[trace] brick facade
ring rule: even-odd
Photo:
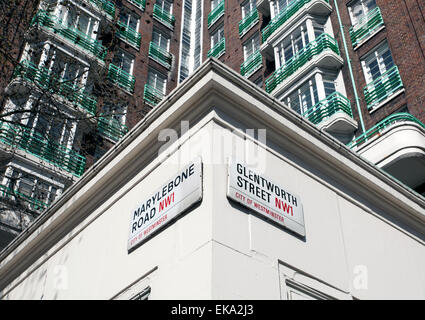
[[[391,114],[407,108],[408,112],[418,118],[421,122],[425,122],[425,24],[424,15],[425,6],[414,0],[389,1],[383,0],[375,0],[381,10],[385,27],[360,46],[354,50],[350,40],[349,29],[351,25],[348,9],[349,2],[345,0],[338,0],[340,14],[344,30],[358,94],[366,130]],[[395,63],[398,67],[405,88],[405,92],[391,100],[383,106],[371,113],[367,109],[363,92],[366,82],[361,64],[361,58],[384,41],[387,41]],[[343,75],[348,97],[352,104],[353,113],[356,120],[360,120],[358,114],[355,103],[355,98],[347,64],[343,65]],[[338,19],[334,10],[331,16],[335,36],[341,49],[341,54],[345,61],[349,61],[345,55]]]

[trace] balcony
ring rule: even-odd
[[[259,15],[257,10],[253,10],[243,19],[239,22],[239,36],[241,37],[249,31],[259,20]]]
[[[394,97],[403,91],[403,85],[397,66],[392,67],[378,78],[372,82],[365,86],[364,91],[365,100],[367,105],[368,110],[373,110],[384,104]]]
[[[347,146],[354,150],[364,158],[386,171],[394,177],[411,188],[415,189],[425,183],[425,125],[412,115],[407,113],[396,113],[384,119],[351,142]]]
[[[353,120],[353,116],[350,101],[344,96],[337,92],[335,92],[330,95],[316,104],[304,113],[303,116],[320,128],[322,128],[331,133],[346,134],[352,134],[357,128],[357,123]]]
[[[218,58],[222,56],[225,52],[225,38],[222,38],[218,43],[214,45],[214,47],[209,50],[207,56],[209,57],[213,57]]]
[[[5,198],[12,199],[19,203],[25,203],[29,209],[40,212],[47,208],[48,206],[49,205],[37,199],[11,189],[11,188],[7,187],[3,185],[0,185],[0,196],[1,198]]]
[[[104,61],[107,52],[106,48],[102,46],[100,42],[75,28],[66,25],[62,23],[62,21],[43,10],[39,10],[34,17],[31,24],[37,24],[50,31],[62,38],[67,42],[76,45],[84,51],[89,53],[93,55],[99,59],[99,60]]]
[[[247,60],[243,63],[241,65],[241,75],[246,77],[248,78],[254,73],[262,67],[262,56],[259,50],[253,54],[249,56]]]
[[[160,91],[147,84],[146,84],[144,88],[144,100],[149,104],[153,106],[156,106],[163,98],[164,97],[163,92]]]
[[[165,68],[170,69],[171,67],[172,60],[172,56],[169,52],[155,44],[154,42],[150,42],[149,51],[149,57],[151,58],[155,61],[164,66]]]
[[[145,10],[146,4],[146,0],[129,0],[130,3],[134,4],[134,5],[142,10]]]
[[[135,81],[135,77],[126,72],[118,67],[111,63],[109,66],[108,75],[108,79],[114,83],[116,83],[118,86],[131,93],[134,91]]]
[[[139,49],[140,49],[141,41],[141,34],[135,30],[129,27],[122,23],[122,22],[118,21],[117,24],[118,26],[116,36],[120,39]]]
[[[21,149],[43,160],[56,166],[61,169],[70,173],[79,178],[84,172],[86,162],[86,158],[73,150],[51,141],[40,134],[35,132],[30,129],[23,126],[1,122],[0,125],[0,141],[12,147]]]
[[[224,15],[224,5],[225,1],[223,0],[208,14],[208,28],[210,28],[220,17]]]
[[[103,11],[112,19],[115,17],[115,6],[113,2],[106,0],[90,0],[90,2],[94,3],[97,7]]]
[[[320,55],[321,53],[329,51],[335,54],[339,57],[339,49],[336,40],[327,34],[324,33],[298,52],[281,67],[272,74],[266,81],[266,91],[270,93],[275,90],[275,88],[285,80],[295,73],[310,61],[315,62],[313,58]],[[334,62],[334,56],[329,57],[323,56],[323,66],[328,67],[335,67],[339,64],[342,64],[342,58],[337,58],[341,60]]]
[[[262,30],[262,41],[265,42],[276,30],[282,26],[299,12],[305,5],[310,4],[308,12],[315,14],[324,14],[330,12],[330,6],[328,5],[323,9],[323,2],[326,2],[326,4],[329,4],[329,0],[295,0],[287,7],[271,20],[267,26]]]
[[[100,117],[98,121],[98,132],[102,135],[116,142],[122,138],[128,131],[128,127],[122,124],[114,118],[112,117]]]
[[[85,92],[83,88],[77,87],[73,82],[60,80],[56,77],[51,75],[51,71],[45,67],[40,67],[29,61],[23,60],[20,65],[18,65],[14,71],[13,78],[20,78],[33,83],[52,94],[56,94],[65,99],[69,102],[76,105],[94,116],[97,104],[97,99]]]
[[[155,18],[166,26],[172,30],[174,29],[175,19],[175,17],[171,14],[168,12],[163,10],[159,5],[155,4],[154,7],[153,13],[153,17]]]
[[[363,18],[356,25],[351,27],[349,31],[351,40],[352,42],[353,48],[357,48],[360,44],[365,42],[368,38],[379,30],[384,26],[384,22],[379,7],[377,7],[370,12]]]

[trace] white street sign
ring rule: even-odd
[[[187,209],[202,199],[202,165],[201,158],[199,157],[179,171],[162,185],[163,186],[153,193],[138,205],[131,213],[130,233],[128,243],[128,251],[155,234]]]
[[[265,176],[258,174],[253,170],[247,167],[243,162],[233,159],[229,159],[228,174],[228,186],[227,195],[230,199],[234,200],[264,216],[278,224],[287,228],[298,234],[305,236],[305,230],[303,210],[302,204],[299,197],[285,188]]]

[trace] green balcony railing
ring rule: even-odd
[[[51,75],[51,72],[46,68],[38,66],[31,62],[24,59],[15,69],[13,75],[14,79],[18,77],[34,83],[52,94],[56,94],[62,97],[68,101],[75,104],[81,108],[94,115],[96,110],[97,99],[84,91],[84,89],[77,87],[72,81],[65,81]]]
[[[243,19],[239,22],[239,36],[241,37],[254,25],[259,21],[259,17],[258,10],[254,9],[256,10],[253,10]]]
[[[261,68],[262,64],[262,56],[260,51],[259,50],[254,53],[248,57],[248,58],[245,62],[241,64],[241,69],[240,71],[242,76],[248,77],[251,75],[260,68]]]
[[[47,138],[29,128],[19,125],[0,122],[0,141],[10,146],[19,148],[74,175],[80,177],[84,172],[86,162],[86,158],[73,150],[51,141]]]
[[[299,51],[281,67],[272,74],[266,81],[266,92],[271,93],[276,87],[276,86],[282,82],[291,75],[293,74],[315,56],[326,50],[331,50],[337,54],[340,54],[338,46],[336,40],[327,34],[323,33],[317,38]]]
[[[115,15],[115,6],[113,2],[106,0],[90,0],[90,2],[94,3],[96,6],[102,10],[107,13],[107,15],[114,19]]]
[[[288,6],[272,19],[266,27],[262,31],[262,41],[265,42],[268,38],[272,34],[281,26],[286,22],[306,4],[313,0],[293,0]],[[329,3],[329,0],[323,0],[328,3]]]
[[[155,4],[154,7],[153,13],[153,17],[157,19],[161,22],[173,30],[175,22],[175,17],[171,14],[168,12],[163,10],[159,5]]]
[[[359,136],[347,145],[350,148],[358,147],[360,145],[364,143],[372,138],[376,136],[380,136],[383,131],[392,125],[398,122],[411,122],[417,124],[425,130],[425,125],[415,117],[408,113],[396,113],[389,116]]]
[[[42,211],[48,207],[48,204],[47,204],[43,202],[38,199],[29,196],[14,190],[10,188],[3,185],[0,185],[0,197],[5,198],[13,199],[18,202],[23,202],[28,205],[28,207],[32,210],[41,212]]]
[[[214,57],[219,58],[225,51],[225,38],[222,38],[218,43],[214,45],[214,47],[209,50],[208,53],[208,57]]]
[[[128,127],[119,122],[118,120],[112,117],[100,117],[98,121],[98,132],[104,136],[105,136],[111,139],[116,142],[117,141],[121,139],[128,131]]]
[[[330,95],[324,99],[319,102],[304,113],[303,116],[313,123],[318,124],[333,115],[339,112],[342,112],[348,115],[352,118],[353,116],[350,101],[344,96],[337,92],[335,92]]]
[[[376,106],[378,104],[386,99],[394,93],[399,90],[403,88],[403,84],[397,66],[392,67],[378,78],[364,87],[364,94],[366,103],[369,110]]]
[[[164,97],[163,92],[160,91],[147,84],[146,84],[144,88],[144,99],[145,101],[153,106],[156,106]]]
[[[135,81],[135,77],[133,76],[111,63],[109,66],[108,75],[108,79],[122,88],[130,92],[134,92]]]
[[[156,44],[154,42],[150,42],[149,51],[149,57],[156,61],[168,69],[172,68],[171,67],[172,59],[172,55],[166,50],[160,47]]]
[[[224,0],[222,0],[208,15],[208,28],[212,25],[223,15],[224,15]]]
[[[377,7],[370,12],[369,12],[367,16],[363,17],[359,22],[359,23],[351,27],[349,31],[351,40],[354,48],[358,46],[361,41],[371,35],[377,29],[384,25],[384,23],[380,9]]]
[[[145,10],[146,4],[146,0],[129,0],[130,3],[132,3],[136,6],[143,10]]]
[[[127,42],[132,45],[138,49],[140,49],[141,41],[141,34],[135,30],[130,27],[127,26],[123,23],[119,21],[117,23],[118,26],[116,36],[117,34],[117,37]]]
[[[86,51],[92,54],[102,61],[104,61],[107,51],[105,47],[101,43],[95,39],[73,27],[68,26],[62,21],[56,17],[53,16],[46,11],[40,9],[34,17],[32,21],[32,24],[36,23],[45,28],[52,31],[59,36],[69,42],[76,45]]]

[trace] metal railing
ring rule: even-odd
[[[154,17],[163,23],[167,26],[172,29],[174,28],[175,21],[175,17],[171,14],[168,12],[163,10],[159,5],[155,4],[154,7],[153,13],[153,17]]]
[[[347,143],[347,147],[352,148],[357,147],[362,144],[376,136],[380,136],[384,130],[388,128],[392,125],[399,122],[411,122],[417,124],[425,130],[425,125],[415,117],[408,113],[396,113],[389,116],[375,125],[364,133],[359,136],[348,144]]]
[[[214,45],[214,47],[209,50],[208,53],[208,57],[214,57],[219,58],[225,51],[225,38],[222,38],[218,43]]]
[[[115,6],[113,2],[106,0],[89,0],[93,3],[99,8],[105,12],[107,13],[107,15],[114,19],[115,15]]]
[[[262,31],[262,41],[264,42],[281,26],[286,22],[306,4],[313,0],[295,0],[289,4],[286,8],[273,18],[269,23]],[[328,3],[329,3],[329,0],[322,0]]]
[[[128,127],[119,122],[118,120],[111,116],[110,117],[102,116],[101,116],[98,121],[98,132],[104,136],[105,136],[116,142],[122,138],[128,131]]]
[[[156,61],[168,69],[172,68],[171,67],[172,59],[172,55],[166,50],[162,48],[153,42],[150,42],[149,51],[149,57]]]
[[[130,27],[127,26],[123,23],[119,21],[117,23],[118,26],[116,36],[117,34],[117,37],[125,41],[134,46],[138,49],[140,49],[141,41],[141,34],[135,30]]]
[[[40,212],[47,208],[49,205],[43,202],[38,199],[29,196],[14,190],[10,188],[3,185],[0,185],[0,197],[4,198],[8,198],[16,201],[17,202],[21,201],[27,204],[29,209]]]
[[[316,104],[305,112],[303,116],[313,123],[318,124],[335,114],[339,112],[342,112],[348,115],[352,118],[353,116],[350,101],[344,96],[338,92],[335,92],[330,95]]]
[[[366,103],[369,110],[378,104],[386,99],[394,93],[399,90],[403,88],[403,84],[400,76],[399,71],[397,66],[393,66],[393,67],[376,79],[364,87],[364,94]]]
[[[145,10],[146,4],[146,0],[127,0],[132,3],[136,6],[143,10]]]
[[[225,1],[223,0],[208,14],[208,28],[216,22],[224,13],[225,8],[224,7]]]
[[[53,16],[46,11],[40,9],[34,17],[31,24],[38,24],[46,29],[51,30],[56,34],[68,41],[89,52],[101,60],[104,61],[107,51],[105,47],[97,40],[73,27],[68,26],[62,21],[56,17]]]
[[[156,106],[163,98],[164,97],[163,92],[160,91],[147,84],[146,84],[144,88],[144,100],[148,103],[153,106]]]
[[[134,92],[135,81],[135,77],[118,67],[111,63],[109,66],[108,75],[108,79],[122,88],[130,92]]]
[[[240,71],[242,76],[248,77],[251,75],[262,66],[262,56],[260,51],[259,50],[254,53],[248,57],[248,59],[241,64],[241,69]]]
[[[349,32],[353,47],[354,48],[358,46],[361,41],[371,35],[377,29],[384,25],[384,23],[380,9],[376,7],[364,17],[355,25],[350,28]]]
[[[24,60],[15,68],[13,76],[15,78],[19,77],[26,80],[34,83],[52,94],[56,94],[64,98],[69,102],[74,103],[94,116],[97,104],[97,99],[84,91],[84,89],[77,86],[71,81],[65,81],[51,75],[49,69],[35,65],[35,64],[27,60]]]
[[[249,29],[259,21],[259,17],[258,10],[255,9],[250,12],[249,13],[246,17],[239,22],[239,35],[240,37],[246,33]]]
[[[57,143],[50,141],[47,137],[43,136],[39,133],[35,132],[30,128],[25,127],[21,125],[0,122],[0,140],[7,145],[21,149],[76,176],[79,177],[84,173],[86,161],[86,158],[73,150]]]
[[[338,46],[336,40],[329,35],[324,33],[317,38],[311,42],[298,52],[282,66],[273,73],[266,81],[266,92],[271,93],[276,87],[276,86],[282,82],[291,75],[293,74],[316,55],[317,55],[326,50],[331,50],[337,54],[340,54]]]

